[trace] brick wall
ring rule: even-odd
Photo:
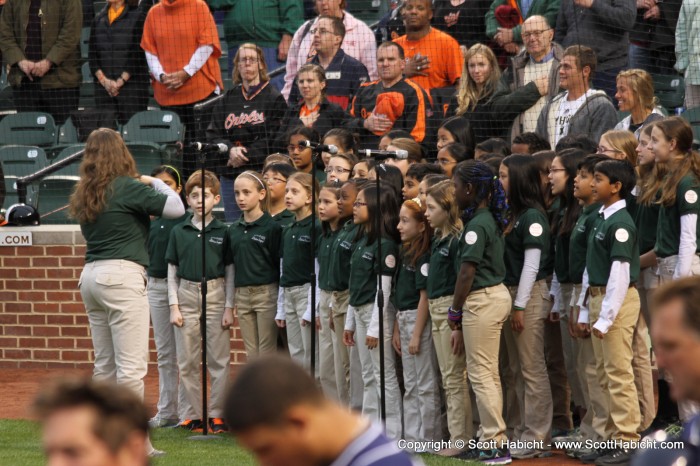
[[[88,368],[92,366],[93,354],[88,321],[78,288],[78,282],[84,261],[85,245],[78,226],[44,226],[32,228],[33,246],[0,247],[0,368]],[[231,351],[231,364],[242,364],[245,360],[245,353],[238,327],[232,330]],[[156,354],[151,331],[150,344],[151,351],[149,372],[155,371]],[[3,228],[2,231],[27,231],[27,228]]]

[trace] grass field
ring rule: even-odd
[[[152,435],[152,440],[155,447],[166,452],[165,456],[154,459],[153,466],[181,466],[186,465],[209,466],[233,465],[242,466],[255,465],[251,456],[238,446],[228,437],[216,440],[197,441],[188,439],[192,434],[180,429],[157,429]],[[45,461],[41,450],[40,437],[40,431],[37,425],[31,421],[13,420],[0,420],[0,466],[36,466],[43,465]],[[429,466],[463,466],[467,464],[461,461],[442,458],[432,455],[423,455],[423,461]]]

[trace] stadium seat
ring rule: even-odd
[[[0,140],[4,144],[48,147],[54,145],[57,139],[57,128],[54,119],[49,113],[41,112],[22,112],[24,113],[9,114],[0,121]]]
[[[18,202],[17,187],[16,182],[17,178],[23,177],[31,174],[46,166],[47,162],[46,154],[42,148],[36,146],[16,145],[5,145],[0,148],[0,163],[2,166],[6,190],[5,207],[7,207]],[[37,185],[33,184],[27,187],[27,203],[36,207],[37,197]]]
[[[70,116],[65,122],[59,129],[57,143],[60,145],[66,145],[77,144],[79,141],[77,129]]]
[[[694,143],[700,143],[700,107],[693,107],[695,108],[686,109],[680,116],[685,119],[692,126],[694,138]]]
[[[655,95],[658,97],[660,106],[664,107],[670,115],[675,114],[676,109],[684,107],[684,99],[685,89],[684,78],[679,75],[653,75]]]
[[[126,143],[149,143],[158,145],[165,154],[163,162],[177,167],[181,165],[182,152],[181,147],[185,129],[178,115],[172,111],[158,110],[150,110],[136,113],[122,128],[122,137]]]
[[[84,62],[88,60],[89,49],[90,31],[90,27],[83,27],[81,31],[80,46],[81,54],[81,58]]]
[[[173,165],[173,162],[169,154],[164,147],[158,144],[144,141],[145,142],[127,142],[126,146],[133,157],[136,163],[138,173],[143,174],[150,174],[153,169],[163,164]],[[174,165],[178,168],[178,165]]]
[[[64,167],[43,179],[39,182],[37,207],[40,215],[42,224],[66,224],[72,221],[68,216],[67,206],[75,185],[79,179],[78,169],[81,159],[78,159],[69,165]],[[85,148],[85,144],[74,144],[63,149],[51,163],[54,163],[72,155]]]

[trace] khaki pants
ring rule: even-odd
[[[512,330],[510,320],[505,323],[504,332],[508,354],[509,366],[515,378],[515,387],[521,412],[521,424],[515,428],[514,438],[521,441],[542,440],[547,441],[551,435],[551,430],[553,413],[552,396],[544,356],[544,322],[542,308],[544,298],[548,297],[548,290],[545,280],[535,281],[531,295],[524,312],[524,330],[518,334]],[[511,287],[510,291],[513,301],[517,292],[517,287]]]
[[[156,348],[159,380],[159,396],[157,406],[157,415],[162,419],[181,419],[181,408],[186,406],[184,392],[179,384],[179,380],[174,326],[170,322],[170,313],[167,286],[167,279],[149,277],[147,290],[150,314]]]
[[[343,291],[336,291],[331,293],[331,314],[334,324],[334,331],[331,336],[333,353],[336,385],[338,392],[338,400],[346,406],[350,404],[350,353],[348,348],[343,344],[343,336],[346,317],[348,307],[349,293],[348,289]]]
[[[405,391],[403,399],[404,421],[404,439],[411,441],[431,439],[437,440],[442,438],[442,428],[440,420],[440,400],[437,382],[439,375],[437,369],[433,364],[433,358],[434,348],[432,344],[431,329],[431,322],[428,320],[420,336],[420,345],[418,354],[410,354],[409,345],[413,335],[417,317],[418,310],[407,310],[396,313],[400,336],[403,368],[403,375]]]
[[[291,357],[306,368],[310,368],[311,358],[311,332],[315,330],[315,325],[302,326],[302,319],[309,305],[309,290],[311,285],[308,283],[300,286],[283,288],[286,323],[286,329],[289,352]],[[316,361],[318,361],[318,343],[316,345]]]
[[[149,319],[148,302],[146,291],[147,279],[144,267],[131,261],[121,260],[102,260],[85,264],[79,282],[81,296],[87,312],[95,355],[93,375],[95,379],[113,381],[129,389],[143,399],[144,393],[144,378],[147,372]]]
[[[609,410],[608,423],[605,431],[610,432],[610,438],[617,440],[635,440],[639,439],[638,429],[640,425],[640,413],[632,366],[633,353],[632,346],[634,334],[640,311],[639,295],[636,288],[629,288],[620,310],[615,320],[603,339],[592,336],[593,348],[596,360],[596,369],[599,382],[608,401]],[[589,303],[589,313],[591,325],[595,324],[600,314],[604,295],[590,296]]]
[[[321,324],[321,328],[318,333],[319,341],[319,366],[318,370],[321,388],[326,396],[335,400],[339,400],[339,394],[336,379],[333,340],[334,332],[330,329],[331,311],[331,292],[322,290],[321,289],[319,299],[319,317]]]
[[[175,329],[177,356],[181,382],[188,405],[182,416],[186,419],[203,419],[202,407],[201,374],[201,335],[200,324],[201,308],[200,283],[181,279],[178,291],[179,308],[183,318],[183,326]],[[226,390],[229,382],[230,362],[230,330],[221,327],[225,301],[224,278],[218,278],[208,282],[206,318],[207,354],[207,366],[211,381],[211,388],[209,410],[209,417],[223,418]]]
[[[583,393],[582,382],[577,371],[576,358],[578,341],[571,337],[568,329],[570,317],[570,303],[574,285],[570,283],[560,285],[562,298],[563,309],[560,315],[560,329],[564,362],[566,369],[566,374],[571,395],[573,401],[575,406],[584,407],[585,403]],[[553,397],[558,396],[553,392]],[[557,405],[555,401],[555,411]]]
[[[571,391],[569,386],[565,361],[566,357],[563,346],[563,336],[561,332],[561,322],[551,322],[548,318],[544,322],[544,345],[546,368],[552,396],[553,415],[552,426],[554,428],[566,431],[572,429],[573,425],[570,410]],[[544,301],[543,305],[548,309],[551,301]]]
[[[258,286],[240,287],[235,289],[235,302],[238,321],[248,360],[261,355],[274,354],[277,350],[277,339],[278,333],[275,321],[278,288],[276,284]]]
[[[491,440],[502,441],[507,440],[505,433],[506,425],[502,416],[503,402],[499,373],[499,351],[502,328],[510,312],[512,302],[507,290],[503,284],[471,292],[466,300],[462,323],[464,341],[469,380],[476,397],[476,407],[481,422],[482,432],[480,440],[485,441]]]
[[[468,384],[465,379],[466,363],[464,355],[454,355],[452,351],[451,342],[452,331],[449,327],[447,316],[447,312],[452,303],[453,296],[446,296],[429,300],[429,306],[432,325],[432,335],[441,375],[444,392],[446,397],[447,421],[450,438],[453,443],[458,440],[467,441],[473,437],[472,426],[471,406],[467,393]]]

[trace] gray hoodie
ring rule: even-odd
[[[597,143],[604,132],[614,128],[617,123],[617,112],[610,98],[603,91],[597,90],[591,93],[570,120],[569,125],[568,135],[584,134]],[[563,92],[547,103],[543,109],[538,119],[536,133],[549,141],[552,148],[556,146],[555,122],[559,108],[567,93]]]

